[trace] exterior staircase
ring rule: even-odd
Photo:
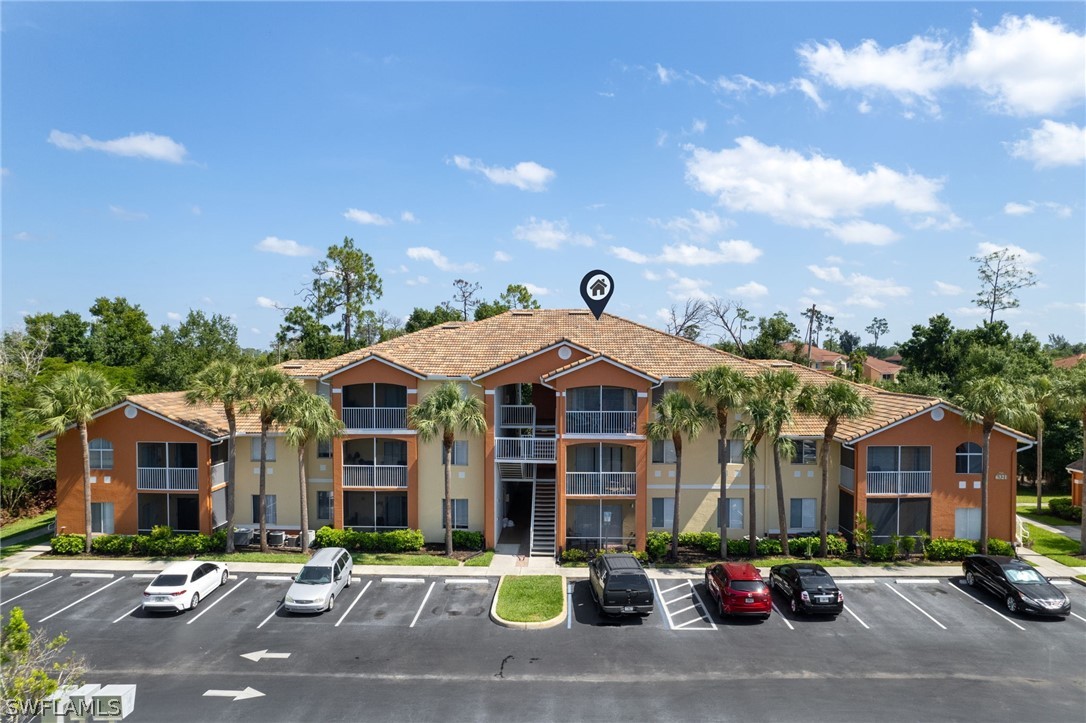
[[[555,482],[551,480],[536,480],[533,486],[533,494],[530,555],[554,557],[556,550],[556,503]]]

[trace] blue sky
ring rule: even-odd
[[[969,256],[1010,245],[1036,273],[1039,284],[1020,293],[1021,309],[1001,314],[1015,330],[1085,340],[1086,50],[1083,3],[741,4],[112,4],[2,4],[3,327],[17,327],[24,313],[86,311],[97,296],[124,296],[143,307],[155,325],[177,322],[191,307],[234,317],[243,346],[269,347],[282,315],[271,305],[293,305],[326,248],[349,236],[374,257],[385,292],[375,306],[400,317],[450,298],[456,277],[479,282],[490,299],[511,283],[528,284],[545,307],[581,307],[577,283],[592,268],[609,270],[617,284],[608,311],[660,327],[667,307],[707,295],[740,301],[758,316],[784,309],[796,323],[811,301],[858,334],[877,316],[889,320],[889,340],[908,339],[910,326],[943,311],[963,328],[978,324],[976,269]]]

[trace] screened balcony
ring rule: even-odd
[[[598,386],[573,388],[567,392],[567,407],[565,422],[565,434],[600,435],[631,435],[637,433],[636,391],[628,388]]]
[[[635,449],[630,446],[602,444],[584,444],[570,447],[567,451],[566,496],[632,496],[636,494]]]
[[[378,383],[347,385],[343,389],[343,398],[342,418],[346,429],[407,429],[407,388],[401,385]]]
[[[867,467],[866,478],[868,495],[931,495],[931,448],[927,446],[872,446],[867,448]]]
[[[343,445],[342,485],[346,488],[385,488],[406,489],[408,485],[407,462],[407,443],[401,440],[374,438],[346,440]]]
[[[198,444],[191,443],[138,442],[137,447],[137,489],[151,491],[197,491],[199,475],[198,460]]]

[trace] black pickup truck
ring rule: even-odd
[[[594,559],[590,564],[589,582],[594,600],[601,613],[610,615],[633,614],[647,615],[652,613],[654,608],[654,596],[650,582],[643,568],[636,558],[628,554],[605,554]]]

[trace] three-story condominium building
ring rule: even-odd
[[[576,310],[514,310],[481,322],[443,324],[327,360],[296,360],[279,365],[313,392],[326,396],[346,427],[342,437],[306,449],[311,528],[326,525],[364,530],[421,529],[432,542],[443,538],[444,470],[440,439],[422,443],[409,424],[408,409],[449,379],[484,401],[487,429],[481,437],[458,435],[452,451],[452,526],[484,532],[488,544],[516,544],[526,553],[548,556],[571,546],[643,548],[649,530],[670,530],[675,513],[685,531],[716,530],[723,496],[731,536],[748,534],[750,481],[740,439],[722,446],[713,430],[684,445],[681,509],[674,510],[675,459],[670,442],[652,442],[644,435],[655,402],[671,389],[689,390],[687,381],[697,371],[724,364],[752,376],[768,369],[790,368],[807,384],[824,384],[836,377],[789,362],[748,360],[617,317]],[[979,537],[981,429],[964,421],[958,409],[940,399],[887,392],[868,385],[856,385],[873,403],[869,416],[840,423],[829,454],[833,486],[827,508],[831,529],[851,531],[857,511],[865,513],[879,540],[926,530],[934,536]],[[90,425],[93,531],[135,533],[163,523],[179,530],[209,532],[225,523],[225,418],[220,407],[185,405],[182,392],[132,396],[97,415]],[[785,433],[795,440],[795,454],[783,464],[788,534],[814,532],[818,527],[821,478],[817,462],[824,421],[799,415]],[[999,425],[991,439],[989,531],[994,538],[1013,539],[1016,454],[1033,443],[1029,436]],[[268,448],[267,517],[272,529],[299,530],[298,457],[274,427]],[[82,464],[77,435],[72,430],[57,438],[58,526],[67,532],[83,532]],[[239,420],[235,524],[250,525],[258,520],[259,425],[254,418]],[[780,534],[771,451],[764,443],[755,460],[756,529],[759,535]]]

